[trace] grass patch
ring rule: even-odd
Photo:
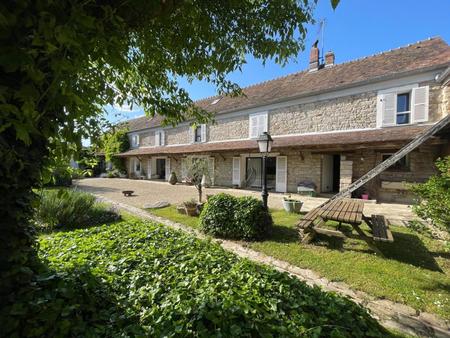
[[[312,244],[304,245],[299,243],[295,226],[299,219],[299,215],[290,214],[282,210],[272,210],[272,216],[275,224],[273,232],[269,239],[257,242],[250,242],[249,246],[253,249],[303,268],[307,268],[315,271],[332,281],[343,281],[355,289],[363,291],[380,298],[385,298],[409,305],[418,310],[435,313],[446,319],[450,319],[450,244],[437,241],[424,234],[419,234],[407,228],[394,226],[390,227],[394,236],[394,243],[380,243],[376,245],[383,252],[385,258],[375,256],[363,240],[359,239],[350,226],[342,225],[349,237],[344,241],[340,239],[320,235]],[[197,228],[198,224],[197,218],[177,214],[175,207],[169,207],[152,212],[163,217]],[[327,226],[333,228],[336,223],[330,222]],[[368,230],[367,226],[362,224],[361,229]]]
[[[164,208],[154,209],[145,209],[149,212],[153,214],[170,220],[176,222],[183,224],[196,229],[199,229],[199,222],[198,217],[193,217],[183,214],[178,213],[175,205],[171,205],[169,206]]]
[[[136,221],[132,216],[124,215],[125,221],[94,227],[44,234],[39,237],[40,257],[43,263],[42,272],[35,281],[18,292],[13,304],[9,304],[0,310],[0,324],[7,330],[5,335],[33,337],[51,336],[116,337],[120,336],[159,337],[189,336],[202,337],[258,336],[277,337],[383,337],[390,336],[364,309],[345,298],[310,287],[285,273],[241,259],[225,251],[218,245],[151,222]]]

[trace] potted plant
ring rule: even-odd
[[[190,216],[196,216],[197,214],[197,202],[194,200],[196,199],[192,199],[188,201],[186,201],[183,203],[186,211],[186,214]]]
[[[169,177],[169,181],[168,179],[169,184],[174,185],[176,184],[178,180],[175,172],[173,171],[172,171]]]
[[[292,213],[299,213],[303,204],[303,202],[302,201],[291,198],[291,195],[287,196],[289,197],[284,197],[283,200],[283,206],[286,211]]]

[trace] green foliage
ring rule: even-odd
[[[54,169],[53,168],[51,179],[45,186],[66,187],[68,187],[72,185],[72,172],[69,167],[61,167],[61,166]]]
[[[389,334],[358,305],[333,293],[326,293],[317,287],[311,287],[284,273],[240,259],[212,243],[154,224],[135,221],[126,221],[107,226],[50,234],[40,239],[40,257],[49,264],[49,270],[40,274],[33,287],[22,292],[16,303],[8,306],[0,316],[9,325],[2,325],[7,336],[46,337],[61,336],[106,337],[121,336],[144,337],[317,337],[385,337]]]
[[[126,172],[126,166],[123,158],[116,157],[117,154],[124,152],[128,150],[130,146],[126,128],[125,129],[112,130],[104,134],[102,142],[102,147],[105,154],[105,161],[112,161],[113,167],[121,172]]]
[[[66,189],[62,190],[50,189],[52,190],[42,190],[40,196],[40,202],[35,211],[35,217],[40,229],[66,228],[67,229],[111,222],[116,220],[121,217],[115,212],[96,202],[93,195],[79,191]]]
[[[202,231],[215,237],[236,239],[249,240],[253,240],[260,239],[266,236],[272,227],[272,219],[270,214],[264,207],[261,201],[251,197],[236,197],[222,193],[211,197],[204,207],[200,217],[200,224]]]
[[[43,169],[52,167],[55,159],[69,157],[80,149],[82,138],[91,138],[91,142],[104,130],[103,115],[105,106],[128,103],[141,105],[149,116],[159,114],[165,118],[164,122],[174,124],[193,118],[201,123],[210,119],[211,115],[194,106],[187,92],[179,87],[178,79],[183,76],[190,81],[197,79],[211,82],[220,94],[240,94],[238,86],[227,79],[227,74],[241,68],[249,54],[264,61],[270,58],[282,65],[301,50],[306,33],[305,25],[311,22],[315,1],[253,0],[231,1],[129,1],[109,2],[87,1],[41,1],[20,0],[0,2],[0,33],[0,196],[8,196],[0,205],[0,216],[4,238],[0,253],[1,279],[0,298],[28,276],[35,262],[34,238],[29,222],[32,216],[34,200],[33,188],[39,187],[48,175]]]
[[[418,196],[418,204],[412,207],[413,209],[419,217],[430,220],[435,225],[445,230],[450,232],[450,156],[436,161],[436,166],[439,172],[438,174],[431,177],[429,179],[426,183],[412,185],[411,190]]]

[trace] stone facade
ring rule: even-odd
[[[187,125],[181,125],[183,126],[178,126],[174,128],[169,128],[165,129],[166,145],[170,145],[185,144],[191,143],[190,135],[190,127]]]
[[[216,123],[208,126],[208,141],[223,141],[227,140],[249,138],[249,119],[248,115],[242,115],[242,116],[220,119],[217,120]]]
[[[323,132],[338,130],[373,128],[376,126],[377,103],[377,92],[369,92],[363,94],[347,96],[338,98],[291,106],[270,111],[269,122],[269,132],[273,135],[283,135],[300,133]]]

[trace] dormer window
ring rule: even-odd
[[[406,93],[397,94],[397,110],[396,121],[397,125],[404,124],[409,124],[410,122],[410,93],[408,92]]]
[[[139,136],[140,135],[136,134],[132,136],[132,146],[134,147],[138,147],[139,145]]]

